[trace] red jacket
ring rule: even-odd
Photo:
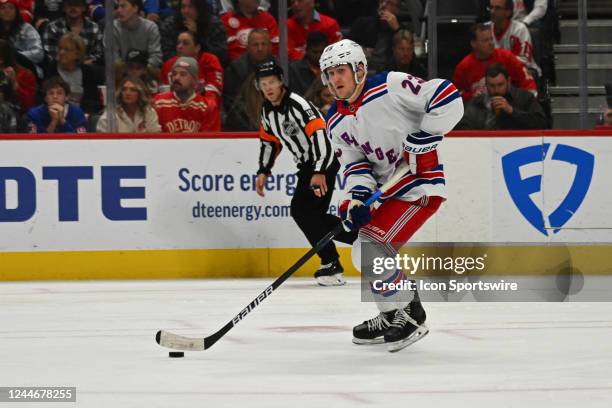
[[[22,18],[24,22],[28,23],[32,23],[34,4],[34,0],[16,0],[19,4],[18,8]]]
[[[465,103],[471,100],[474,95],[477,91],[485,91],[485,83],[484,79],[486,69],[491,65],[495,63],[501,63],[508,71],[510,77],[511,83],[520,88],[537,93],[537,86],[533,78],[528,74],[524,65],[516,56],[509,51],[504,49],[495,49],[491,56],[486,60],[478,60],[473,52],[464,58],[457,66],[454,73],[452,81],[460,92]]]
[[[305,50],[307,37],[309,33],[319,31],[326,35],[328,39],[328,45],[341,40],[342,36],[339,25],[336,20],[332,18],[320,13],[315,10],[313,14],[313,21],[309,24],[305,26],[298,22],[296,18],[292,17],[287,21],[288,35],[288,52],[289,60],[298,60],[303,58]]]
[[[178,99],[172,91],[161,93],[155,96],[153,105],[158,115],[159,122],[163,132],[174,133],[193,133],[207,131],[220,131],[220,127],[215,129],[215,117],[219,114],[214,109],[210,109],[203,95],[196,94],[190,99],[184,103]]]
[[[220,17],[225,27],[227,34],[227,38],[229,57],[230,62],[239,58],[247,49],[247,42],[250,31],[255,28],[261,28],[266,29],[269,33],[274,55],[278,54],[279,34],[277,23],[273,16],[268,12],[260,10],[255,16],[249,18],[235,11],[229,11]]]
[[[37,90],[36,79],[35,75],[28,69],[20,66],[15,67],[16,81],[18,85],[15,95],[17,102],[21,108],[21,112],[26,112],[34,106],[36,90]]]

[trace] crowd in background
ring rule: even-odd
[[[116,68],[116,116],[119,132],[152,132],[247,131],[258,130],[262,99],[254,84],[254,72],[259,64],[279,56],[278,0],[116,0],[112,32],[115,54],[107,55],[103,36],[106,11],[103,0],[0,0],[0,133],[31,132],[108,132],[109,113],[104,110],[106,82],[104,72],[105,59],[112,58]],[[550,9],[551,0],[483,0],[479,22],[471,28],[471,52],[453,68],[452,80],[461,92],[466,106],[466,113],[459,129],[521,129],[550,127],[550,113],[546,103],[546,86],[554,80],[554,70],[550,66],[554,28],[554,10]],[[333,102],[333,95],[321,82],[318,61],[324,47],[342,38],[350,38],[363,46],[368,58],[368,75],[391,70],[404,72],[426,79],[428,75],[422,26],[426,18],[425,0],[289,0],[288,30],[289,82],[291,89],[314,103],[324,114]],[[533,32],[539,32],[539,43],[535,45],[531,38]],[[612,112],[607,112],[603,120],[612,122]]]

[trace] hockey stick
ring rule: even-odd
[[[212,346],[259,305],[264,300],[268,297],[286,280],[312,257],[328,244],[335,236],[345,230],[342,223],[326,235],[311,249],[304,255],[292,266],[263,291],[238,314],[230,321],[219,330],[210,336],[203,338],[194,338],[177,335],[167,331],[161,330],[156,333],[156,342],[160,345],[164,347],[176,350],[195,351],[200,351],[208,349]],[[403,163],[399,166],[394,175],[377,191],[363,204],[369,206],[375,202],[388,188],[394,185],[406,174],[406,170],[408,166]]]

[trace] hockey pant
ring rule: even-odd
[[[324,197],[320,198],[316,196],[310,187],[310,183],[313,173],[311,166],[304,166],[297,172],[298,180],[296,188],[291,204],[291,215],[296,223],[305,235],[311,246],[315,246],[324,236],[341,223],[340,218],[328,213],[328,209],[332,196],[336,180],[336,175],[339,169],[339,163],[335,159],[325,172],[328,191]],[[333,242],[329,242],[318,254],[321,259],[321,264],[328,264],[338,259],[339,255]],[[355,241],[357,234],[354,232],[344,232],[336,236],[335,240],[349,244],[351,244]]]
[[[371,222],[359,230],[358,238],[353,245],[352,256],[354,266],[364,274],[369,283],[370,289],[380,311],[387,312],[397,309],[406,307],[413,298],[415,292],[408,290],[382,290],[381,282],[396,283],[406,279],[403,270],[386,270],[378,275],[374,273],[374,258],[395,257],[399,250],[439,208],[444,199],[437,196],[425,196],[418,200],[411,202],[390,198],[373,211]],[[378,281],[377,288],[374,287],[374,281]]]

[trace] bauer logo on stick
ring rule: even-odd
[[[265,299],[272,294],[273,290],[274,290],[272,286],[269,286],[255,299],[236,316],[234,317],[233,322],[234,325],[238,324],[238,323]]]

